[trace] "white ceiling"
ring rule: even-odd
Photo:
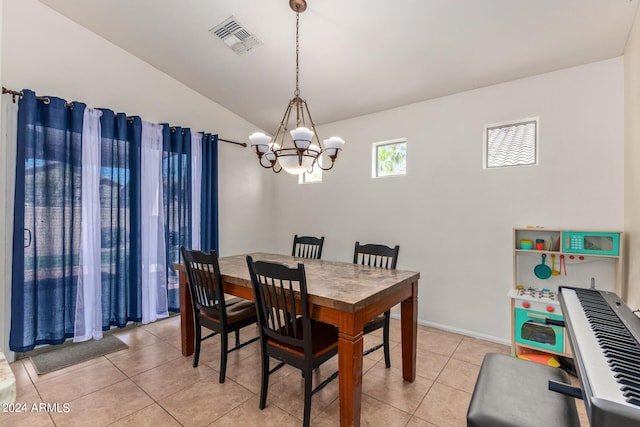
[[[639,0],[308,0],[308,10],[300,15],[300,96],[308,101],[312,116],[317,125],[550,71],[620,56],[623,52]],[[285,0],[39,0],[45,4],[267,131],[274,131],[295,88],[295,14]],[[232,15],[264,44],[240,56],[207,31]]]

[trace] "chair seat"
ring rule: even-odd
[[[228,294],[225,294],[225,305],[228,307],[235,304],[239,302],[244,302],[248,300],[242,298],[233,296],[229,296]]]
[[[332,325],[317,321],[311,319],[311,326],[313,339],[312,344],[312,354],[314,358],[325,353],[330,350],[337,347],[338,333],[338,328]],[[290,345],[273,338],[267,338],[267,344],[281,349],[300,357],[304,357],[304,348]],[[302,317],[296,318],[296,328],[289,329],[298,331],[296,338],[302,339]]]
[[[233,303],[230,305],[226,306],[227,318],[227,323],[232,324],[256,317],[256,310],[255,305],[252,301],[242,300]],[[214,322],[219,323],[220,319],[214,314],[201,311],[199,316]]]

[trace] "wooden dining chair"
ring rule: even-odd
[[[319,238],[310,236],[298,236],[297,233],[294,237],[292,252],[292,256],[310,259],[321,259],[324,237]]]
[[[369,244],[361,245],[358,241],[355,244],[353,263],[358,264],[389,269],[395,269],[396,267],[399,250],[398,244],[394,248],[379,244]],[[367,334],[383,327],[383,342],[372,347],[363,352],[364,356],[383,347],[386,367],[390,369],[390,345],[389,341],[390,319],[390,309],[365,324],[364,330],[364,334]]]
[[[314,320],[309,317],[308,297],[304,265],[299,263],[296,268],[290,268],[282,264],[263,261],[253,261],[250,255],[246,257],[253,288],[260,332],[262,361],[261,390],[259,408],[265,409],[269,376],[286,364],[301,370],[304,380],[304,407],[303,426],[309,426],[312,396],[327,385],[339,375],[337,371],[312,389],[312,371],[338,353],[338,327]],[[280,362],[270,370],[270,356]]]
[[[193,362],[193,368],[197,367],[200,354],[201,342],[216,335],[220,335],[221,343],[219,382],[224,384],[226,373],[227,355],[259,339],[259,335],[241,344],[239,332],[242,328],[257,323],[255,304],[251,301],[238,298],[231,298],[226,301],[216,251],[208,253],[195,250],[188,250],[181,246],[181,250],[187,273],[193,311],[195,335],[195,350]],[[228,336],[229,332],[235,332],[235,347],[228,349]],[[214,332],[202,338],[201,326]]]

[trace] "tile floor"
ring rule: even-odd
[[[130,347],[72,367],[38,376],[28,359],[21,359],[11,365],[17,379],[17,402],[26,403],[29,409],[36,403],[59,403],[49,407],[49,411],[18,413],[0,413],[0,426],[213,426],[300,426],[302,418],[302,380],[297,370],[286,367],[271,376],[266,408],[262,412],[258,409],[260,360],[257,342],[229,355],[226,383],[218,384],[219,341],[216,337],[203,343],[199,368],[192,368],[192,358],[182,357],[180,350],[179,316],[151,324],[113,332]],[[488,352],[509,353],[509,347],[422,326],[418,330],[417,378],[413,383],[403,382],[401,374],[400,325],[398,320],[392,320],[392,367],[385,370],[382,351],[377,351],[365,357],[361,425],[376,426],[446,427],[466,425],[466,412],[483,356]],[[316,426],[339,426],[338,386],[336,380],[313,397],[311,425]],[[337,369],[337,357],[328,362],[317,372],[318,378],[327,376]],[[257,328],[245,328],[240,337],[256,336]],[[365,348],[380,337],[365,336]],[[582,405],[578,403],[583,425],[587,426]]]

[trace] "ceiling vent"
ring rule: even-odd
[[[209,33],[223,41],[230,48],[239,55],[241,55],[256,47],[262,45],[261,41],[240,24],[235,17],[231,16],[220,24],[209,30]]]

